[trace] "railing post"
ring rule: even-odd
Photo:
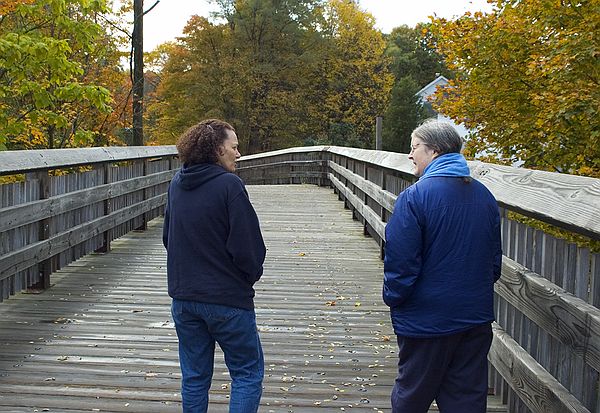
[[[112,230],[108,230],[103,232],[102,238],[103,236],[102,245],[94,252],[102,253],[106,253],[110,251],[110,244],[112,237]],[[102,171],[103,177],[102,184],[108,184],[111,182],[110,175],[110,163],[102,163],[98,168],[98,172]],[[110,193],[103,202],[103,215],[106,216],[110,215],[112,208],[111,195],[110,197]]]
[[[378,150],[382,150],[382,117],[377,115],[376,120],[376,142],[375,149]]]
[[[134,230],[139,230],[143,231],[147,230],[148,214],[150,213],[146,212],[142,215],[142,223]],[[142,176],[146,176],[147,175],[148,165],[148,159],[142,159]],[[149,189],[144,187],[143,192],[143,201],[146,201],[149,197]]]
[[[26,289],[30,292],[38,292],[50,288],[50,276],[52,269],[52,256],[38,263],[38,280]],[[31,180],[37,180],[39,189],[39,199],[46,199],[50,197],[50,178],[47,170],[26,174],[26,179]],[[50,233],[50,229],[51,217],[39,220],[38,227],[38,240],[40,241],[49,239]]]

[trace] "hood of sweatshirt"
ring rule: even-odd
[[[218,165],[214,164],[208,164],[204,164],[184,165],[176,175],[174,178],[175,184],[185,190],[191,190],[198,187],[211,180],[223,174],[228,173],[225,169]]]

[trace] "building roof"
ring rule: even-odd
[[[448,79],[441,75],[440,75],[417,92],[415,95],[420,97],[423,101],[429,96],[433,94],[438,86],[443,86],[449,83]]]

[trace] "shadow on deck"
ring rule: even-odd
[[[396,370],[396,345],[387,310],[381,299],[381,282],[383,267],[377,244],[363,235],[363,228],[340,203],[330,189],[314,186],[295,185],[291,186],[248,186],[250,196],[258,212],[268,250],[264,276],[258,284],[256,301],[258,321],[265,354],[265,378],[261,412],[315,412],[350,411],[389,412],[389,397]],[[161,241],[162,220],[155,219],[145,232],[133,232],[113,242],[110,254],[90,254],[52,275],[52,288],[41,294],[18,294],[0,306],[0,412],[177,412],[181,410],[179,393],[180,377],[177,355],[177,340],[170,314],[170,300],[166,293],[165,254]],[[209,412],[226,412],[230,382],[221,355],[218,351]],[[507,411],[491,397],[489,411]]]

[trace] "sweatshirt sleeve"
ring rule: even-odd
[[[162,238],[163,244],[165,248],[168,248],[168,242],[169,220],[169,196],[170,190],[169,188],[167,195],[167,202],[165,208],[164,218],[163,229]]]
[[[260,279],[263,273],[263,265],[266,254],[266,249],[261,232],[258,218],[245,189],[242,189],[238,195],[228,204],[229,220],[229,232],[226,244],[227,250],[237,268],[246,275],[248,281],[253,284]]]
[[[384,267],[383,300],[390,307],[400,306],[412,293],[415,283],[421,271],[422,261],[422,232],[414,202],[411,198],[410,191],[406,190],[398,197],[394,211],[391,218],[386,227],[386,237]]]

